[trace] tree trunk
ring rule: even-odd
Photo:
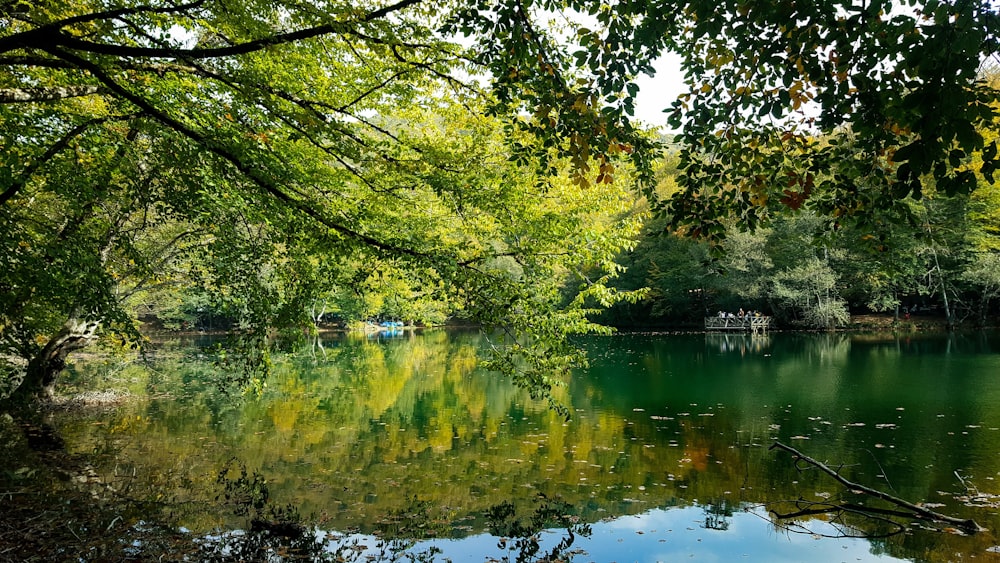
[[[953,330],[955,327],[955,316],[949,303],[947,292],[947,288],[942,287],[942,296],[944,311],[945,309],[946,321],[948,330]]]
[[[28,363],[23,380],[14,394],[14,398],[47,400],[52,398],[57,376],[65,367],[66,357],[72,352],[88,346],[96,337],[96,332],[100,325],[97,321],[82,320],[73,315],[62,327]]]
[[[985,291],[983,297],[981,301],[980,316],[980,321],[979,323],[980,327],[984,327],[988,326],[988,321],[989,305],[991,298]]]
[[[953,330],[955,326],[955,317],[949,302],[947,293],[948,291],[946,281],[938,260],[938,255],[933,246],[931,248],[934,261],[934,271],[936,271],[938,276],[938,283],[940,283],[942,299],[946,317],[946,321],[948,330]]]

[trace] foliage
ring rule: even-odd
[[[519,517],[513,503],[506,501],[491,507],[485,512],[490,534],[500,538],[498,546],[515,554],[513,559],[508,556],[503,558],[504,563],[508,563],[513,560],[518,563],[528,563],[536,561],[557,561],[566,558],[570,559],[580,550],[571,550],[577,535],[589,537],[592,531],[590,525],[579,523],[579,518],[573,514],[573,507],[568,503],[558,500],[553,500],[540,495],[537,501],[539,505],[528,518]],[[553,528],[565,531],[566,535],[547,552],[541,552],[540,535],[544,530]]]
[[[831,295],[836,285],[836,276],[826,263],[816,258],[811,258],[799,265],[779,272],[773,282],[773,293],[776,298],[801,314],[800,322],[807,327],[824,328],[830,329],[846,325],[849,317],[845,301]]]
[[[684,192],[667,206],[677,220],[712,238],[723,234],[718,220],[734,209],[747,226],[762,222],[773,208],[809,208],[834,219],[857,218],[864,224],[872,210],[891,208],[907,195],[919,200],[929,185],[949,195],[974,191],[977,176],[991,181],[997,164],[996,143],[986,143],[981,131],[991,126],[996,118],[997,90],[979,76],[982,61],[997,51],[998,14],[990,2],[914,2],[901,7],[889,2],[828,1],[806,5],[731,3],[687,6],[688,25],[681,35],[690,92],[675,104],[671,123],[683,127]],[[709,213],[698,213],[696,206],[708,207]]]
[[[468,53],[436,32],[447,13],[415,0],[364,8],[337,2],[316,10],[291,3],[250,3],[235,11],[219,0],[161,6],[81,1],[58,4],[13,3],[3,6],[0,65],[9,70],[0,81],[0,120],[7,175],[0,189],[4,302],[0,354],[32,359],[61,342],[52,335],[75,331],[79,319],[132,342],[140,340],[131,318],[137,307],[153,310],[181,301],[209,299],[204,308],[231,322],[243,341],[258,347],[272,326],[310,330],[325,300],[342,317],[388,316],[433,323],[457,313],[508,332],[511,339],[494,366],[537,373],[521,379],[540,394],[579,358],[563,340],[568,333],[597,329],[586,318],[594,300],[606,304],[625,296],[605,291],[602,284],[618,269],[611,262],[638,226],[613,217],[625,187],[608,173],[591,190],[565,180],[573,168],[556,154],[544,161],[559,173],[540,181],[535,160],[511,154],[508,143],[532,144],[532,138],[503,136],[510,114],[484,115],[492,100],[467,73]],[[70,350],[68,345],[45,356],[36,377],[29,368],[25,388],[44,387]],[[555,282],[567,278],[583,284],[575,298],[564,301]],[[267,363],[267,351],[253,350],[246,371]],[[603,171],[614,165],[609,158],[594,155]]]
[[[848,320],[848,310],[902,313],[915,309],[940,311],[949,325],[972,319],[981,327],[994,323],[995,308],[990,305],[996,295],[990,269],[996,252],[996,190],[984,181],[973,194],[949,194],[932,184],[926,185],[920,198],[907,197],[887,206],[868,209],[863,222],[831,220],[808,207],[771,214],[768,226],[749,229],[739,218],[722,221],[724,241],[684,242],[685,230],[671,230],[664,238],[644,240],[620,259],[633,270],[620,280],[625,288],[646,282],[653,290],[640,308],[654,315],[643,321],[663,324],[694,323],[700,326],[699,314],[757,306],[782,319],[818,329],[845,325]],[[621,306],[606,319],[617,325],[631,323]],[[673,299],[682,295],[699,296],[700,306],[692,307],[692,301],[676,306]],[[648,233],[668,230],[660,218],[643,227]],[[981,131],[986,139],[996,138],[995,127]],[[670,173],[679,180],[685,172],[671,169]],[[676,250],[687,245],[690,256]],[[661,187],[671,183],[661,178]]]
[[[775,219],[770,227],[750,232],[733,229],[723,243],[721,256],[713,256],[708,243],[672,234],[647,239],[622,258],[631,271],[619,281],[623,284],[647,283],[652,288],[640,304],[649,316],[642,321],[654,324],[689,324],[701,327],[704,316],[714,315],[718,310],[735,313],[738,309],[763,311],[783,321],[810,328],[834,328],[844,326],[849,319],[846,302],[841,296],[845,278],[844,260],[838,259],[846,250],[837,247],[821,246],[822,221],[808,212],[794,216]],[[615,305],[619,316],[609,316],[609,321],[619,326],[635,322],[623,318],[624,304]],[[655,222],[646,228],[655,230],[662,222]]]
[[[3,306],[2,355],[29,358],[26,387],[47,387],[69,353],[91,340],[98,329],[137,341],[130,314],[152,288],[186,285],[209,290],[216,310],[257,343],[270,326],[312,328],[322,302],[336,303],[342,314],[406,316],[434,320],[457,313],[507,332],[492,366],[522,373],[519,380],[543,395],[578,358],[564,340],[569,333],[601,330],[588,320],[595,307],[641,296],[611,291],[606,282],[621,270],[612,261],[639,226],[616,207],[623,180],[640,180],[645,198],[685,233],[718,241],[732,224],[754,228],[779,209],[808,210],[836,225],[854,217],[873,236],[872,210],[893,210],[893,223],[907,215],[901,200],[930,193],[966,194],[992,178],[998,159],[995,139],[986,133],[997,115],[997,89],[979,75],[982,60],[996,51],[999,17],[988,1],[890,3],[829,0],[805,5],[723,2],[620,3],[599,1],[379,2],[363,9],[341,0],[308,7],[292,2],[250,2],[235,10],[224,0],[169,4],[77,0],[59,3],[6,2],[0,9],[0,139],[4,162],[0,196]],[[653,182],[657,141],[632,123],[637,77],[665,50],[682,53],[689,92],[674,104],[671,121],[680,131],[678,189],[665,197]],[[946,298],[956,282],[934,246],[934,291]],[[575,286],[567,299],[553,279]],[[891,303],[884,290],[872,302]]]
[[[964,281],[978,290],[979,296],[978,311],[981,324],[986,324],[986,315],[990,307],[990,303],[1000,295],[1000,255],[992,253],[977,253],[969,265],[961,274]]]
[[[471,1],[449,28],[477,37],[481,59],[493,73],[500,108],[520,110],[526,117],[518,125],[550,139],[550,146],[569,136],[565,149],[572,155],[609,154],[629,135],[631,124],[621,118],[632,114],[637,75],[651,72],[653,61],[665,50],[681,55],[688,91],[672,105],[670,123],[679,131],[681,188],[660,209],[690,233],[719,241],[726,232],[725,220],[735,215],[748,228],[763,223],[774,210],[807,208],[835,220],[866,219],[868,211],[890,207],[909,195],[919,199],[928,185],[948,194],[973,192],[980,178],[991,182],[998,163],[997,144],[982,134],[997,117],[997,88],[980,76],[981,64],[997,52],[1000,17],[990,0],[944,2],[919,0],[902,4],[885,1],[826,0],[804,4],[733,1],[617,2],[546,0],[532,3]],[[651,180],[652,166],[642,143],[636,143],[638,167]],[[653,200],[656,187],[648,183],[646,194]]]

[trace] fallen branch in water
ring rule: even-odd
[[[912,513],[893,510],[867,507],[849,503],[843,504],[836,504],[824,502],[819,503],[801,500],[792,502],[797,508],[795,512],[782,513],[770,508],[770,513],[781,520],[795,519],[809,516],[846,513],[860,515],[866,518],[879,521],[894,527],[892,531],[877,534],[867,533],[856,535],[841,530],[842,535],[838,536],[824,534],[803,528],[811,534],[834,538],[842,537],[871,539],[889,537],[905,532],[907,527],[891,519],[890,516],[903,517],[911,517]],[[792,530],[791,526],[785,524],[786,528]]]
[[[776,441],[770,446],[769,450],[779,449],[791,453],[798,461],[800,460],[821,470],[849,489],[858,492],[880,499],[911,511],[913,517],[928,520],[947,523],[955,526],[965,533],[973,534],[985,530],[972,519],[962,519],[942,514],[880,491],[848,480],[826,465],[806,455],[791,447]]]

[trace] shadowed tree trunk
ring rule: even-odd
[[[48,400],[52,398],[57,375],[66,367],[65,359],[71,352],[84,348],[97,338],[96,333],[100,325],[97,321],[80,319],[77,313],[65,322],[61,328],[39,351],[27,364],[24,378],[12,397],[16,400],[26,400],[35,399]]]

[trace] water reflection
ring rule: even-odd
[[[769,334],[757,334],[709,333],[705,335],[706,348],[710,348],[717,349],[720,354],[737,353],[742,356],[749,354],[760,354],[767,353],[772,344],[772,336]]]
[[[497,506],[522,512],[513,520],[542,540],[532,557],[561,544],[571,524],[592,525],[590,537],[573,531],[573,549],[584,549],[588,560],[686,558],[694,548],[726,558],[743,549],[779,561],[790,542],[766,511],[780,500],[837,498],[845,492],[816,472],[803,472],[765,449],[775,439],[795,444],[811,455],[842,467],[846,477],[915,501],[942,504],[941,512],[970,514],[995,531],[997,515],[966,508],[957,497],[972,487],[995,495],[1000,474],[1000,413],[993,406],[1000,400],[995,339],[979,337],[893,339],[844,335],[625,335],[585,340],[593,365],[556,392],[574,414],[568,422],[507,383],[475,368],[480,339],[474,334],[435,332],[390,338],[333,338],[281,359],[261,396],[240,401],[214,393],[206,383],[211,364],[176,360],[166,353],[157,368],[125,374],[150,397],[107,415],[63,418],[62,430],[68,444],[79,452],[107,451],[105,477],[128,473],[133,488],[174,506],[205,507],[170,512],[180,524],[198,533],[252,528],[253,515],[211,508],[226,486],[216,478],[235,460],[266,483],[269,506],[294,507],[303,520],[323,530],[353,531],[352,538],[393,536],[386,526],[418,508],[425,529],[396,529],[416,546],[460,553],[483,545],[482,532],[496,531]],[[985,555],[996,542],[991,533],[969,538],[919,532],[906,523],[908,534],[873,544],[846,544],[850,552],[876,549],[902,558],[924,553]],[[540,498],[566,504],[574,521],[528,524]],[[802,514],[810,529],[837,524]],[[842,549],[841,544],[817,542],[814,551]],[[868,523],[851,521],[849,525],[864,532]]]
[[[372,534],[340,534],[311,531],[300,539],[290,540],[259,533],[238,533],[210,538],[199,555],[205,560],[232,560],[235,556],[249,560],[264,560],[275,553],[318,561],[378,561],[382,562],[477,561],[528,563],[546,561],[666,561],[694,560],[796,562],[805,560],[830,561],[901,561],[863,539],[837,535],[844,530],[834,523],[814,521],[808,533],[792,533],[769,524],[767,512],[755,506],[741,509],[727,518],[728,526],[723,530],[701,525],[699,517],[712,509],[707,507],[691,506],[667,510],[653,509],[640,514],[602,521],[588,526],[585,534],[575,535],[573,526],[538,529],[521,535],[480,534],[454,539],[403,539]],[[833,538],[817,542],[818,537]]]

